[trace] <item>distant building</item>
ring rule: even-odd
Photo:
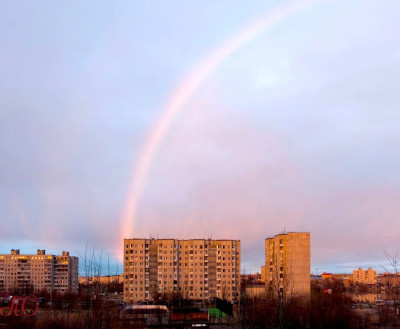
[[[322,279],[326,279],[331,280],[335,278],[335,276],[331,273],[323,272],[321,275]]]
[[[278,293],[284,293],[285,295],[306,296],[310,296],[310,233],[302,233],[292,232],[290,233],[280,234],[265,240],[265,273],[266,271],[265,281],[266,287],[271,291]]]
[[[385,273],[383,274],[379,274],[377,277],[377,281],[379,285],[380,291],[384,293],[384,292],[389,293],[398,293],[400,289],[400,273],[394,274],[389,273]]]
[[[368,270],[364,270],[361,268],[357,269],[359,270],[353,270],[353,283],[356,284],[366,284],[370,285],[372,284],[376,284],[377,280],[376,271],[369,268]]]
[[[241,288],[242,296],[244,293],[247,298],[258,298],[262,297],[266,295],[266,291],[265,282],[262,281],[262,273],[255,272],[254,274],[242,274],[241,277]]]
[[[87,276],[82,276],[78,278],[79,284],[83,284],[84,285],[89,284],[93,284],[97,283],[101,285],[122,284],[123,284],[124,280],[124,276],[125,275],[121,274],[120,275],[100,276],[93,276],[85,277]]]
[[[353,275],[349,274],[348,274],[346,275],[345,275],[343,279],[343,283],[346,288],[349,287],[353,285]]]
[[[226,240],[196,239],[188,240],[166,239],[124,239],[124,302],[152,301],[165,297],[180,297],[193,300],[208,300],[214,297],[230,300],[238,300],[240,289],[240,241],[234,240]]]
[[[0,290],[8,292],[18,290],[40,291],[41,290],[53,291],[61,293],[72,292],[77,294],[78,288],[78,257],[73,256],[69,256],[69,252],[63,251],[61,255],[46,255],[45,250],[37,250],[37,254],[20,254],[20,251],[12,249],[10,254],[0,254]]]
[[[247,298],[261,298],[265,297],[266,293],[266,289],[265,285],[250,285],[245,288],[245,294]]]
[[[262,284],[261,278],[261,274],[257,272],[253,273],[255,274],[241,274],[241,284],[242,286],[253,285],[258,285]]]
[[[330,273],[324,272],[320,275],[311,275],[311,277],[312,285],[317,288],[322,289],[334,286],[331,284],[336,283],[342,283],[345,288],[351,287],[353,279],[353,275],[352,274],[342,273]]]

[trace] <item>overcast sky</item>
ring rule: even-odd
[[[264,261],[264,238],[286,231],[311,231],[311,272],[333,271],[344,272],[362,266],[381,270],[380,264],[386,265],[383,249],[392,252],[400,247],[400,4],[397,0],[324,1],[320,0],[285,18],[242,46],[215,69],[173,120],[154,158],[137,211],[134,237],[240,239],[242,244],[242,267],[246,272],[257,271]],[[213,50],[253,21],[292,1],[80,1],[0,1],[0,253],[8,253],[12,247],[26,254],[45,247],[50,254],[68,250],[74,255],[83,254],[86,242],[99,253],[108,254],[114,272],[118,248],[122,245],[120,234],[121,218],[135,165],[139,161],[146,140],[169,97],[184,80]]]

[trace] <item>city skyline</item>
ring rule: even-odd
[[[5,32],[1,37],[0,68],[3,78],[0,82],[0,215],[2,227],[0,234],[0,253],[8,253],[12,247],[28,253],[43,247],[53,255],[64,249],[77,256],[84,253],[86,244],[107,259],[108,252],[114,270],[123,245],[123,238],[150,237],[185,239],[219,238],[241,240],[242,268],[250,272],[259,271],[264,261],[264,239],[280,232],[311,231],[311,272],[349,272],[360,267],[371,267],[381,273],[380,264],[387,264],[383,250],[392,251],[399,249],[398,219],[400,190],[399,168],[400,122],[398,86],[400,81],[400,23],[398,16],[400,4],[396,2],[358,1],[351,3],[340,1],[300,1],[295,10],[291,1],[254,1],[243,5],[240,1],[213,3],[119,3],[112,7],[101,1],[82,3],[74,0],[64,4],[7,2],[2,5],[0,27]],[[165,130],[146,161],[141,160],[150,136],[173,94],[188,81],[193,83]],[[132,181],[140,161],[146,162],[143,181],[139,180],[140,193],[131,193]],[[219,49],[226,50],[199,79],[190,79]],[[258,22],[262,23],[229,49],[225,45]],[[125,229],[124,222],[135,229]]]

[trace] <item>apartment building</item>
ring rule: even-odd
[[[306,232],[291,232],[289,233],[279,234],[265,240],[265,282],[266,286],[270,292],[281,293],[287,296],[310,296],[310,233]]]
[[[231,300],[239,300],[240,284],[240,241],[230,240],[193,239],[189,240],[166,239],[124,239],[124,302],[149,301],[164,297],[175,297],[180,296],[187,299],[196,300],[206,300],[216,297]]]
[[[356,284],[376,284],[377,280],[376,271],[371,269],[372,268],[368,268],[368,270],[364,270],[361,268],[357,269],[359,270],[353,270],[353,283]]]
[[[71,292],[78,293],[78,278],[79,258],[74,256],[70,256],[69,252],[63,251],[62,255],[58,255],[54,256],[54,290],[62,293]]]
[[[61,256],[53,255],[46,255],[45,250],[37,250],[37,254],[20,254],[20,251],[12,249],[10,254],[0,254],[0,290],[10,292],[17,290],[38,291],[42,290],[55,291],[61,293],[72,292],[77,293],[78,289],[78,257],[69,256],[69,253],[64,251]]]

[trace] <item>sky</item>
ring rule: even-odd
[[[395,252],[400,246],[400,22],[400,2],[363,0],[293,1],[102,1],[28,1],[0,1],[0,253],[8,253],[12,247],[28,254],[44,247],[48,253],[60,254],[63,249],[78,257],[94,250],[103,263],[103,275],[122,271],[120,250],[123,237],[132,237],[241,239],[242,272],[257,272],[264,261],[264,239],[283,232],[306,231],[311,233],[311,272],[348,272],[359,267],[372,267],[379,271],[388,264],[383,251]],[[303,1],[303,7],[286,15],[240,44],[210,69],[168,122],[146,166],[145,174],[138,178],[137,168],[149,152],[148,142],[172,97],[190,83],[190,78],[211,55],[254,23],[267,19],[283,8],[292,6]],[[131,201],[136,203],[135,211],[128,211],[129,229],[123,217]],[[140,193],[132,198],[131,187],[140,177]]]

